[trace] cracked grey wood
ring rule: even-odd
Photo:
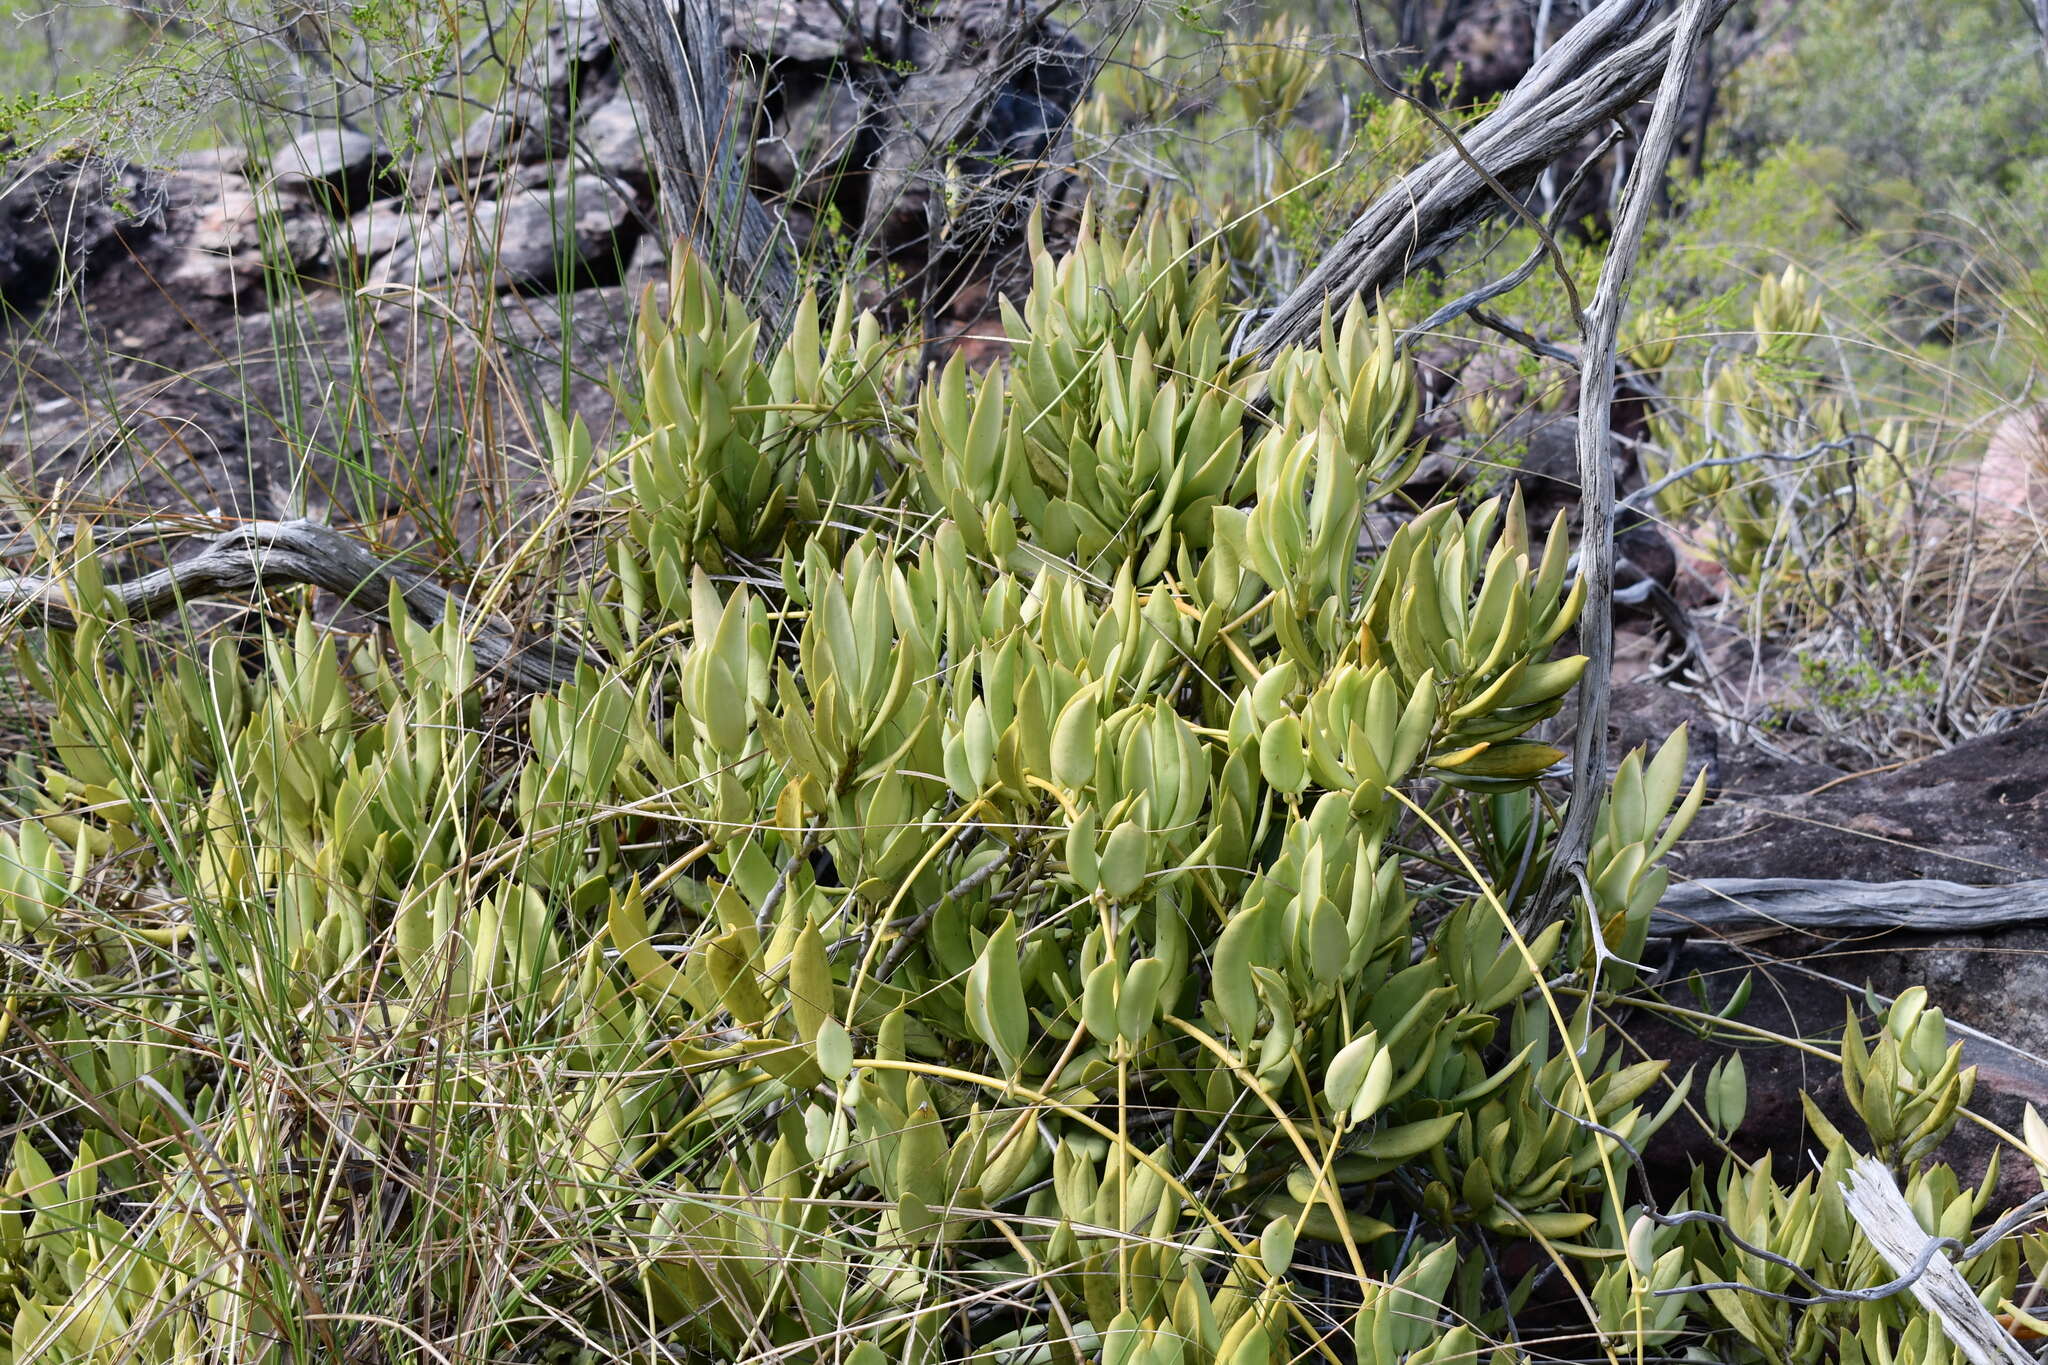
[[[1786,878],[1701,878],[1671,886],[1652,917],[1652,930],[1667,933],[1689,928],[1717,931],[1777,927],[1811,931],[1901,930],[1933,934],[1971,932],[2048,922],[2048,879],[1995,886],[1974,886],[1934,879],[1874,883]]]
[[[1589,659],[1579,689],[1570,798],[1545,882],[1523,927],[1526,932],[1565,909],[1574,888],[1583,886],[1598,801],[1598,779],[1607,769],[1607,717],[1612,680],[1615,543],[1615,497],[1611,421],[1618,336],[1651,206],[1672,150],[1696,52],[1715,21],[1717,0],[1691,0],[1674,20],[1657,98],[1605,258],[1590,311],[1581,318],[1581,365],[1576,444],[1581,498],[1581,568],[1589,605],[1579,621],[1579,648]]]
[[[2036,1365],[2033,1359],[1979,1301],[1953,1260],[1937,1250],[1909,1288],[1915,1299],[1938,1320],[1944,1333],[1974,1365]],[[1910,1275],[1933,1238],[1922,1226],[1899,1190],[1890,1171],[1873,1157],[1863,1157],[1851,1168],[1849,1180],[1840,1186],[1849,1215],[1883,1261],[1898,1275]]]
[[[669,234],[684,238],[762,322],[761,342],[764,353],[779,343],[797,289],[785,229],[749,190],[727,79],[727,64],[719,17],[711,0],[598,0],[628,84],[643,113],[646,144],[658,174],[662,217]]]
[[[1462,139],[1466,149],[1500,184],[1517,193],[1533,185],[1544,169],[1586,135],[1634,104],[1662,76],[1683,15],[1651,25],[1657,0],[1607,0],[1564,34],[1497,107]],[[1472,227],[1503,208],[1496,193],[1453,147],[1438,153],[1378,196],[1299,284],[1244,343],[1243,352],[1261,356],[1314,339],[1326,301],[1336,307],[1355,296],[1372,300],[1464,238]],[[1709,0],[1702,32],[1711,32],[1733,7],[1734,0]]]
[[[573,646],[549,637],[522,643],[510,625],[497,617],[474,612],[463,597],[381,559],[365,545],[337,531],[308,521],[255,521],[209,537],[203,552],[128,580],[106,582],[106,589],[133,619],[167,617],[189,602],[210,597],[240,596],[275,587],[307,584],[331,591],[363,608],[380,611],[395,583],[410,615],[422,624],[436,625],[451,611],[470,618],[469,635],[479,670],[525,691],[546,690],[569,680],[586,656]],[[60,631],[76,628],[65,579],[54,575],[0,575],[0,613]],[[147,538],[131,532],[109,532],[111,538],[131,546]],[[181,533],[158,522],[145,529],[159,538]],[[0,547],[0,553],[22,553],[25,547],[20,537]]]

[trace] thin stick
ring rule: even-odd
[[[1584,871],[1601,787],[1606,783],[1607,723],[1612,682],[1616,496],[1611,448],[1611,420],[1618,332],[1654,195],[1673,147],[1697,49],[1721,7],[1718,0],[1690,0],[1679,19],[1652,114],[1612,242],[1609,247],[1582,338],[1577,454],[1581,493],[1581,562],[1587,585],[1587,607],[1580,624],[1580,648],[1590,659],[1580,688],[1569,807],[1544,887],[1531,903],[1526,929],[1532,929],[1560,913]]]

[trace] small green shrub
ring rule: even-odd
[[[1583,902],[1530,935],[1516,928],[1549,860],[1557,813],[1536,784],[1560,753],[1530,735],[1578,681],[1584,660],[1558,653],[1583,605],[1561,525],[1537,538],[1514,500],[1430,507],[1361,561],[1361,515],[1413,468],[1414,378],[1358,307],[1264,370],[1226,358],[1220,270],[1168,219],[1039,261],[1008,370],[974,380],[956,360],[904,405],[891,342],[842,298],[828,325],[814,300],[765,365],[750,320],[688,260],[642,342],[645,427],[612,451],[557,421],[538,545],[571,509],[605,514],[596,570],[549,588],[597,663],[555,693],[515,703],[480,681],[459,620],[352,637],[317,627],[289,592],[270,601],[296,625],[180,653],[121,618],[89,536],[63,552],[81,626],[22,655],[47,704],[50,766],[5,848],[6,1021],[38,1055],[0,1200],[0,1361],[671,1360],[1260,1362],[1521,1359],[1527,1314],[1572,1356],[1699,1352],[1730,1361],[1812,1360],[1853,1337],[1870,1360],[1944,1361],[1946,1348],[1901,1299],[1804,1316],[1703,1282],[1786,1283],[1726,1230],[1847,1286],[1887,1277],[1849,1227],[1828,1171],[1785,1189],[1765,1165],[1698,1175],[1687,1201],[1730,1222],[1662,1226],[1630,1195],[1634,1157],[1690,1094],[1606,1025],[1667,881],[1658,863],[1701,802],[1680,738],[1624,761],[1601,807]],[[1876,1043],[1845,1053],[1873,1145],[1901,1164],[1931,1224],[1952,1232],[1985,1206],[1924,1161],[1969,1092],[1936,1012],[1902,1000]],[[1987,1297],[2013,1292],[2012,1245],[1968,1268]],[[1740,1068],[1719,1070],[1710,1109],[1730,1129],[1744,1109]]]

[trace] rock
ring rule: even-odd
[[[0,312],[9,364],[0,382],[0,464],[32,496],[63,487],[97,511],[118,517],[164,511],[254,517],[311,511],[409,544],[420,531],[384,520],[443,492],[460,503],[459,527],[515,512],[536,466],[537,394],[577,409],[601,442],[612,430],[613,402],[600,376],[628,366],[633,300],[624,289],[600,287],[610,265],[579,266],[576,282],[600,285],[569,296],[501,294],[484,309],[400,290],[360,294],[359,257],[410,255],[413,226],[448,217],[448,206],[381,198],[336,221],[308,200],[209,164],[146,177],[125,167],[56,163],[0,201],[0,249],[38,248],[69,291],[61,320]],[[577,262],[616,226],[619,251],[630,249],[635,225],[603,182],[576,178],[579,213],[560,210],[567,260]],[[289,298],[258,276],[265,241],[281,244],[280,264],[304,266],[321,247],[334,255],[345,294],[312,276]],[[110,196],[115,185],[147,212],[125,216],[96,211],[89,187]],[[556,252],[546,250],[537,287],[552,288]],[[280,215],[259,234],[253,230],[264,213]]]
[[[596,274],[617,277],[630,244],[625,238],[633,221],[633,204],[619,189],[593,174],[573,175],[546,187],[517,189],[505,198],[454,208],[415,225],[411,240],[378,265],[374,278],[431,288],[462,275],[480,275],[492,290],[550,287]]]
[[[366,308],[342,298],[320,300],[294,320],[253,319],[239,331],[233,351],[254,367],[258,410],[303,412],[298,448],[282,452],[287,467],[307,464],[298,484],[316,501],[331,503],[337,520],[387,520],[453,490],[460,493],[459,529],[472,536],[487,504],[517,510],[542,488],[541,457],[529,442],[540,421],[532,405],[540,394],[583,417],[600,444],[614,437],[615,407],[603,380],[608,370],[629,365],[634,303],[621,288],[600,286],[570,295],[509,295],[495,300],[489,312],[451,321],[438,301],[417,306],[405,295]],[[294,362],[280,374],[265,362],[281,348]],[[353,471],[365,452],[375,461],[370,480]],[[268,464],[278,456],[259,449],[255,457]],[[402,526],[393,537],[413,538]]]
[[[549,8],[551,19],[548,28],[537,37],[532,51],[512,77],[513,89],[540,94],[557,113],[567,114],[573,101],[592,105],[618,88],[609,38],[597,0],[559,0]]]
[[[640,236],[629,259],[623,283],[629,297],[638,300],[650,285],[655,289],[654,307],[657,315],[664,314],[668,301],[669,263],[661,234],[649,231]]]
[[[2019,1132],[2026,1104],[2048,1109],[2048,1066],[2039,1061],[2048,969],[2001,963],[2001,958],[2041,958],[2048,936],[2038,931],[2009,931],[1997,940],[1958,941],[1953,948],[1898,942],[1893,951],[1872,953],[1865,945],[1776,942],[1762,945],[1693,940],[1680,946],[1664,997],[1681,1008],[1711,1012],[1725,1008],[1745,977],[1750,981],[1749,1000],[1737,1017],[1746,1027],[1837,1051],[1851,1009],[1867,1039],[1875,1017],[1864,986],[1889,998],[1918,983],[1951,1019],[1953,1037],[1964,1043],[1964,1063],[1980,1070],[1970,1109],[2010,1131]],[[1846,1097],[1838,1064],[1754,1034],[1705,1038],[1666,1015],[1638,1009],[1619,1020],[1633,1046],[1669,1061],[1672,1082],[1691,1071],[1695,1098],[1709,1068],[1737,1051],[1744,1059],[1749,1098],[1746,1120],[1730,1144],[1738,1157],[1753,1161],[1769,1153],[1780,1171],[1806,1170],[1821,1144],[1808,1125],[1799,1094],[1808,1093],[1831,1123],[1865,1151],[1869,1140]],[[2031,1166],[1966,1118],[1937,1155],[1973,1184],[1982,1179],[1995,1156],[2001,1164],[1997,1200],[2015,1205],[2042,1188]],[[1694,1163],[1716,1171],[1722,1159],[1718,1145],[1691,1115],[1680,1112],[1651,1145],[1654,1182],[1667,1196],[1681,1192]],[[1933,966],[1947,954],[1957,967]]]
[[[245,148],[232,146],[188,150],[177,155],[172,163],[175,170],[200,174],[210,173],[222,175],[246,176],[252,166],[252,158]]]
[[[1724,754],[1726,795],[1697,819],[1673,863],[1679,876],[1790,877],[1874,882],[1931,877],[1984,885],[2048,876],[2048,717],[2040,717],[1889,772],[1849,775],[1814,764]],[[1958,1024],[1966,1062],[1981,1069],[1972,1109],[2016,1132],[2025,1103],[2048,1107],[2048,925],[1974,934],[1751,934],[1741,942],[1697,938],[1681,946],[1670,968],[1680,980],[1696,973],[1710,1009],[1725,1004],[1745,973],[1757,976],[1742,1023],[1825,1045],[1840,1035],[1847,1007],[1866,1015],[1865,988],[1890,998],[1916,983]],[[1845,1133],[1860,1134],[1833,1067],[1775,1043],[1743,1045],[1753,1101],[1737,1153],[1796,1161],[1809,1141],[1797,1093],[1806,1088]],[[1702,1071],[1730,1049],[1640,1010],[1625,1021],[1631,1037],[1650,1051]],[[1942,1153],[1970,1179],[1981,1177],[1997,1143],[1965,1121]],[[1999,1194],[2009,1204],[2039,1189],[2030,1166],[2007,1160]],[[1708,1159],[1712,1143],[1686,1118],[1671,1135],[1681,1159]],[[1688,991],[1665,989],[1675,1004],[1693,1005]]]
[[[622,90],[584,113],[575,137],[578,169],[595,169],[620,179],[642,194],[649,188],[650,178],[642,119],[635,103],[626,91]]]
[[[389,177],[390,163],[387,153],[373,136],[351,128],[331,125],[305,130],[279,148],[270,159],[273,184],[283,192],[303,194],[339,216],[368,202]]]
[[[0,456],[9,477],[28,487],[48,490],[60,478],[68,496],[96,506],[145,509],[218,508],[230,515],[255,515],[264,510],[240,441],[249,415],[231,392],[208,392],[206,385],[151,375],[145,381],[120,383],[110,392],[83,393],[55,408],[48,399],[28,424],[0,426]]]
[[[416,220],[407,210],[403,198],[389,198],[377,202],[353,215],[340,226],[336,234],[338,247],[357,268],[364,268],[412,242]]]
[[[1506,481],[1521,491],[1532,527],[1547,527],[1560,511],[1576,521],[1580,497],[1577,449],[1577,416],[1575,403],[1544,411],[1525,405],[1508,417],[1485,441],[1485,450],[1507,466]],[[1617,454],[1618,476],[1620,463],[1627,458]]]
[[[1044,190],[1064,195],[1069,182],[1055,173],[996,175],[997,168],[1063,161],[1067,122],[1086,85],[1086,54],[1065,27],[1040,20],[1021,22],[1002,0],[954,0],[916,7],[887,3],[846,8],[827,0],[742,0],[725,8],[727,48],[735,54],[734,104],[755,111],[750,138],[753,184],[783,215],[800,245],[822,220],[867,237],[899,269],[920,270],[932,254],[929,214],[937,171],[1002,189],[961,222],[944,225],[945,288],[921,291],[934,304],[1005,269],[1003,252],[1015,254],[1027,208]],[[566,158],[579,174],[601,175],[648,213],[658,167],[649,166],[641,119],[626,92],[595,0],[569,0],[513,74],[503,104],[473,119],[451,147],[415,166],[415,195],[446,187],[468,207],[417,206],[418,222],[404,235],[352,196],[346,256],[377,262],[389,278],[449,279],[482,254],[460,245],[478,223],[495,230],[508,212],[523,233],[538,211],[532,193],[558,177],[551,163]],[[540,267],[537,259],[515,263],[499,282],[525,280]],[[958,151],[943,168],[932,165],[934,145]]]
[[[729,6],[726,40],[729,51],[764,62],[788,62],[821,67],[861,60],[866,53],[890,45],[903,15],[894,3],[852,6],[852,23],[831,0],[754,0]]]
[[[460,183],[478,175],[508,167],[545,161],[554,156],[566,139],[564,121],[541,93],[516,90],[504,104],[476,116],[461,134],[453,147],[433,164],[433,177],[445,183]]]
[[[999,167],[1062,159],[1068,117],[1084,91],[1087,79],[1086,53],[1070,32],[1053,24],[1032,32],[1018,28],[1008,6],[986,0],[969,0],[943,10],[953,24],[931,28],[919,51],[921,69],[908,77],[891,99],[892,125],[885,131],[868,188],[863,227],[876,231],[898,259],[927,254],[930,199],[942,175],[988,176]],[[1000,212],[980,227],[979,236],[1000,236],[1019,227]],[[949,166],[935,163],[934,148],[957,148]],[[1036,182],[1026,178],[1003,186],[1006,191],[1028,192]]]
[[[1982,459],[1949,472],[1943,481],[1969,515],[2000,525],[2013,524],[2038,528],[2048,516],[2048,409],[2034,408],[2015,413],[2002,420],[1990,436]]]
[[[1679,849],[1677,867],[1690,876],[1791,876],[1873,882],[1929,877],[1979,884],[2048,876],[2048,716],[1959,745],[1937,756],[1882,773],[1847,776],[1827,768],[1760,762],[1753,755],[1731,756],[1727,800],[1703,814]],[[1877,817],[1895,834],[1881,835],[1855,825],[1861,817]]]
[[[930,147],[967,146],[974,102],[978,99],[983,77],[970,68],[920,72],[905,83],[894,99],[896,118],[885,134],[882,147],[874,161],[867,188],[862,222],[901,258],[910,247],[924,247],[929,237],[929,210],[933,192],[948,168],[931,160]]]
[[[753,178],[756,189],[771,201],[779,200],[815,215],[832,205],[845,217],[858,217],[864,208],[860,187],[879,146],[873,112],[858,90],[847,83],[794,75],[782,79],[762,102],[765,126],[753,145]]]
[[[162,222],[155,195],[149,192],[145,175],[136,166],[92,160],[50,159],[26,171],[11,171],[0,196],[0,311],[31,312],[62,282],[76,279],[105,259],[122,239],[153,230]],[[122,210],[120,203],[141,207]]]
[[[168,282],[220,299],[252,292],[261,297],[263,273],[267,265],[293,276],[312,270],[328,256],[329,223],[303,199],[290,199],[268,190],[260,190],[239,177],[204,175],[205,184],[189,194],[197,206],[181,232],[179,256],[167,276]]]
[[[1456,96],[1462,102],[1481,102],[1510,89],[1519,82],[1534,60],[1534,28],[1529,7],[1521,0],[1486,0],[1467,7],[1443,46],[1439,70],[1461,74]],[[1565,25],[1553,24],[1552,42],[1562,35]]]
[[[1608,750],[1610,767],[1616,767],[1633,751],[1644,750],[1648,758],[1682,725],[1688,731],[1688,758],[1684,781],[1689,785],[1702,771],[1707,774],[1710,793],[1721,789],[1720,738],[1710,713],[1697,697],[1679,690],[1647,682],[1615,684],[1609,697]],[[1560,714],[1556,735],[1549,742],[1570,752],[1574,729],[1575,709],[1569,706]]]

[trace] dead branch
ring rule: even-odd
[[[1243,350],[1262,355],[1315,338],[1326,301],[1340,303],[1354,296],[1372,300],[1464,238],[1473,226],[1502,207],[1489,178],[1514,193],[1526,192],[1543,170],[1587,134],[1635,103],[1667,69],[1673,47],[1685,31],[1710,32],[1732,8],[1735,0],[1704,0],[1704,10],[1650,24],[1657,0],[1608,0],[1556,41],[1496,110],[1461,141],[1483,175],[1455,147],[1439,153],[1377,197],[1322,260],[1247,339]]]
[[[1607,711],[1612,683],[1616,500],[1611,432],[1618,332],[1653,199],[1674,145],[1696,50],[1713,23],[1728,7],[1726,0],[1689,0],[1683,12],[1654,33],[1671,28],[1660,87],[1582,334],[1577,449],[1581,502],[1580,568],[1586,583],[1586,607],[1580,619],[1580,649],[1589,659],[1579,691],[1571,789],[1567,813],[1542,891],[1531,904],[1530,927],[1558,914],[1576,885],[1582,886],[1601,787],[1607,770]]]
[[[761,322],[764,349],[778,343],[797,287],[783,228],[750,191],[730,100],[722,29],[713,0],[598,0],[629,86],[643,113],[643,133],[659,177],[662,218],[671,237],[685,237],[731,290],[746,299]]]
[[[423,625],[438,625],[451,610],[470,622],[469,637],[479,669],[520,690],[544,691],[571,679],[584,652],[560,640],[544,639],[521,644],[509,624],[474,611],[461,596],[382,560],[364,545],[332,529],[302,520],[253,522],[214,536],[202,553],[129,580],[105,584],[133,620],[166,617],[188,603],[205,598],[245,595],[277,587],[307,584],[333,592],[363,609],[380,610],[395,583],[411,616]],[[55,575],[0,575],[0,612],[54,630],[76,628],[67,580]],[[193,533],[156,525],[156,536]],[[22,553],[19,538],[0,552]],[[127,535],[122,541],[132,545],[141,537]]]
[[[1886,1167],[1874,1157],[1863,1157],[1851,1168],[1849,1180],[1840,1186],[1850,1216],[1887,1266],[1908,1283],[1913,1295],[1940,1323],[1944,1334],[1973,1365],[2032,1365],[2033,1359],[1986,1309],[1954,1263],[1938,1253],[1956,1242],[1927,1233]],[[1964,1251],[1965,1258],[1988,1248],[1985,1238]]]
[[[1934,934],[1974,932],[2048,922],[2048,879],[1998,886],[1971,886],[1937,879],[1875,883],[1787,878],[1704,878],[1671,886],[1652,917],[1655,932],[1675,932],[1690,928],[1717,931],[1776,928],[1829,932],[1901,930]]]

